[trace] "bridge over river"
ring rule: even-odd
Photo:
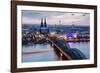
[[[50,44],[54,47],[56,53],[61,57],[62,57],[63,60],[73,60],[82,59],[86,59],[86,57],[81,51],[76,48],[70,48],[68,44],[65,42],[67,41],[57,38],[58,37],[54,38],[46,37],[46,40],[48,40]]]
[[[88,59],[86,57],[79,49],[75,48],[70,48],[68,44],[67,45],[66,41],[63,40],[56,37],[51,37],[45,36],[45,40],[47,40],[49,44],[53,47],[54,51],[59,57],[61,60],[77,60]],[[30,50],[25,52],[24,50],[23,54],[33,54],[38,53],[47,52],[53,49],[44,49],[46,50],[40,49],[36,49],[38,50]]]

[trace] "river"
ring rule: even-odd
[[[50,61],[59,61],[60,59],[56,53],[55,53],[53,48],[52,48],[50,44],[47,43],[43,44],[35,44],[23,45],[22,48],[22,52],[32,52],[34,53],[22,54],[22,62],[35,62]],[[84,53],[84,54],[89,60],[90,56],[90,43],[88,42],[82,42],[78,43],[80,42],[72,43],[74,42],[70,42],[68,43],[71,48],[76,48],[80,50],[80,51]]]

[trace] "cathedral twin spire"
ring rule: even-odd
[[[43,20],[43,17],[41,20],[41,27],[47,27],[46,18]]]

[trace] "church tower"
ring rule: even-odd
[[[44,26],[45,27],[47,27],[46,19],[45,17]]]
[[[40,34],[47,35],[49,32],[49,30],[47,26],[46,17],[43,21],[43,17],[41,20],[40,30]]]
[[[43,18],[41,19],[41,23],[40,27],[43,27]]]

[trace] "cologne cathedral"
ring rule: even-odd
[[[42,17],[41,21],[40,30],[40,34],[47,35],[49,33],[49,29],[47,25],[46,18],[44,20]]]

